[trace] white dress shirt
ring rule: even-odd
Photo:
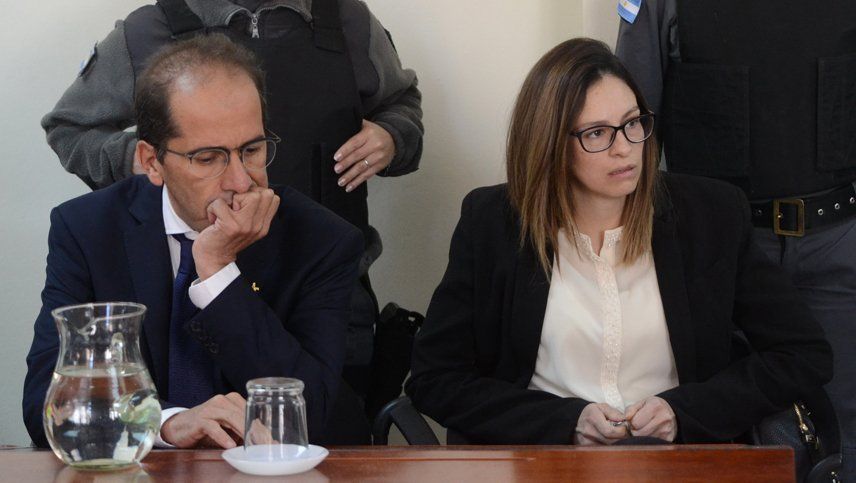
[[[241,274],[236,264],[232,262],[204,281],[197,279],[193,281],[189,290],[189,297],[192,303],[201,310],[209,304]],[[194,241],[200,234],[187,225],[175,212],[172,206],[166,184],[162,191],[162,208],[164,224],[174,278],[177,274],[180,262],[181,250],[181,244],[171,235],[182,234]],[[162,410],[161,425],[169,418],[188,408],[175,407]],[[154,444],[158,447],[173,447],[162,439],[159,433]]]
[[[630,265],[620,263],[622,227],[605,232],[603,246],[599,255],[594,252],[589,237],[578,233],[580,252],[564,231],[560,233],[558,250],[554,259],[551,281],[535,369],[528,388],[543,390],[564,397],[577,397],[591,402],[606,403],[621,411],[636,402],[679,385],[652,255],[650,251]]]

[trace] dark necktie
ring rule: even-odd
[[[178,406],[189,408],[199,405],[213,396],[212,368],[213,363],[199,342],[190,336],[185,326],[199,310],[189,298],[189,289],[192,283],[197,277],[192,251],[193,241],[181,234],[172,236],[181,244],[179,267],[174,281],[170,327],[169,350],[169,401]]]

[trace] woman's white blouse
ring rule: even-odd
[[[551,282],[535,369],[528,388],[542,390],[564,397],[576,397],[592,402],[604,402],[622,411],[633,403],[679,385],[652,255],[648,252],[631,265],[619,265],[622,227],[605,232],[603,245],[600,255],[594,253],[589,237],[578,233],[581,254],[565,232],[560,233],[558,250],[554,260]]]

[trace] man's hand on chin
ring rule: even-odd
[[[244,418],[246,401],[240,394],[232,392],[226,395],[217,395],[200,405],[181,412],[169,418],[161,427],[161,438],[166,442],[180,448],[207,447],[232,448],[241,443],[244,429]]]
[[[280,199],[272,189],[254,186],[248,192],[233,195],[231,207],[225,200],[219,198],[208,205],[209,219],[214,218],[213,223],[201,232],[193,245],[193,253],[197,273],[203,281],[236,260],[237,254],[251,244],[267,235],[272,220],[277,211]]]

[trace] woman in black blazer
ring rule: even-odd
[[[554,48],[539,61],[525,81],[512,116],[507,149],[508,184],[473,190],[464,200],[460,220],[452,238],[448,269],[433,297],[414,349],[411,377],[405,389],[419,410],[478,444],[610,444],[635,435],[681,442],[713,442],[733,439],[770,414],[797,400],[801,392],[819,387],[831,378],[831,352],[822,332],[784,274],[754,245],[747,202],[740,190],[717,181],[658,172],[658,149],[653,137],[653,118],[632,78],[604,44],[588,39],[573,39]],[[752,348],[738,357],[734,334],[740,329]],[[611,249],[615,256],[609,264],[602,257]],[[641,275],[627,283],[626,271]],[[637,280],[648,280],[645,293]],[[586,272],[595,261],[601,269]]]

